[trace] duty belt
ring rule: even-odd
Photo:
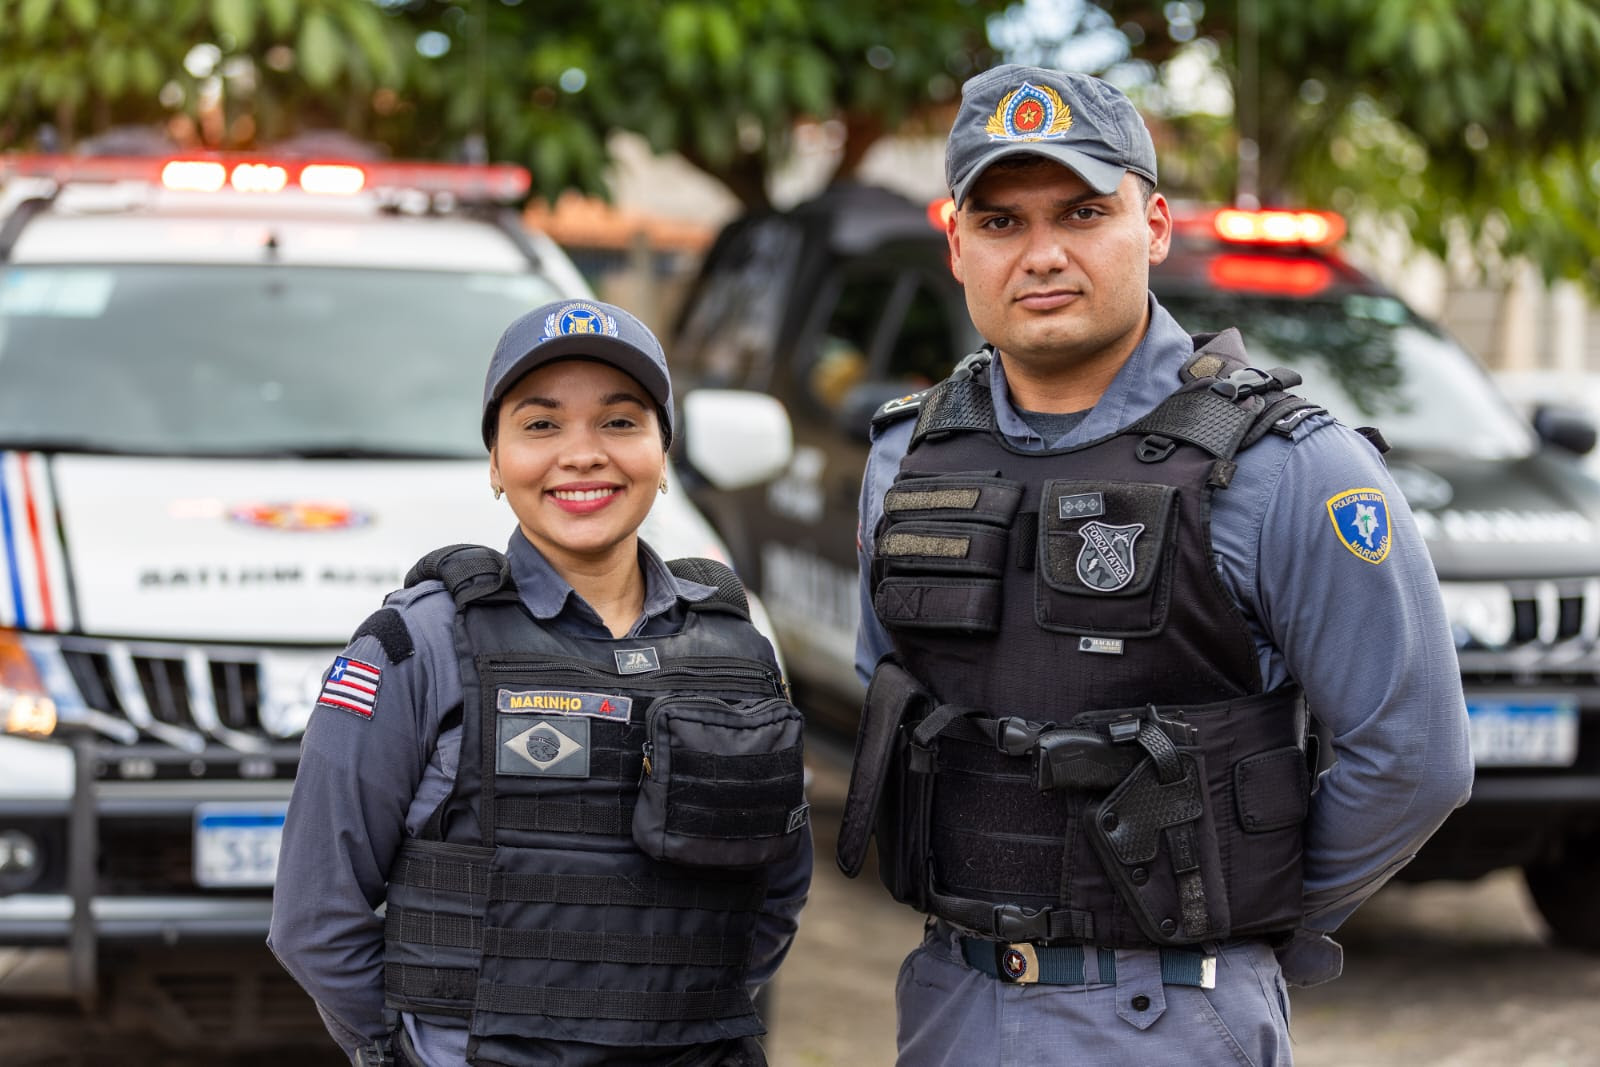
[[[1031,942],[997,942],[979,938],[961,937],[962,956],[970,966],[1004,982],[1018,984],[1045,984],[1068,985],[1111,984],[1116,983],[1116,953],[1112,949],[1078,945],[1037,945]],[[1162,983],[1210,989],[1215,987],[1216,955],[1188,949],[1163,948],[1159,950]],[[1091,950],[1094,954],[1094,974],[1087,968]]]

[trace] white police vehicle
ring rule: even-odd
[[[1560,940],[1600,950],[1600,911],[1592,905],[1600,880],[1600,486],[1580,465],[1595,443],[1595,427],[1577,412],[1548,405],[1524,421],[1465,350],[1339,254],[1342,219],[1317,213],[1227,211],[1174,204],[1175,233],[1170,258],[1152,272],[1151,285],[1163,305],[1193,333],[1239,326],[1256,365],[1291,367],[1306,379],[1297,390],[1353,426],[1376,425],[1393,445],[1389,464],[1427,539],[1456,636],[1477,765],[1475,792],[1400,877],[1473,878],[1503,866],[1523,866],[1533,897]],[[949,268],[940,204],[918,205],[880,189],[844,185],[790,211],[738,218],[719,235],[683,305],[671,350],[682,385],[761,388],[785,402],[794,425],[795,453],[787,472],[767,485],[729,493],[707,486],[696,495],[769,605],[797,687],[814,722],[853,733],[863,691],[852,666],[858,615],[856,512],[870,414],[880,403],[932,384],[979,343]]]
[[[62,993],[108,1017],[163,1029],[165,1038],[221,1049],[322,1034],[308,1001],[263,950],[279,834],[303,728],[332,655],[426,550],[458,541],[503,545],[515,518],[491,497],[478,429],[483,367],[502,328],[520,314],[551,299],[592,295],[570,259],[544,236],[526,231],[510,203],[527,194],[528,173],[516,167],[261,157],[0,157],[0,841],[0,999]],[[710,394],[685,403],[682,435],[702,474],[729,488],[768,477],[788,463],[789,427],[780,406],[761,396]],[[642,534],[664,556],[728,557],[712,529],[680,490],[658,499]]]

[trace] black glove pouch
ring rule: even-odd
[[[803,787],[803,718],[789,701],[773,698],[750,702],[730,703],[706,697],[669,697],[657,702],[648,713],[645,769],[631,823],[633,840],[646,855],[662,861],[699,866],[741,867],[768,863],[793,855],[807,830],[808,810]]]

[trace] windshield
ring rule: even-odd
[[[502,330],[518,315],[561,294],[537,275],[257,266],[134,265],[85,267],[17,265],[0,272],[0,446],[211,455],[275,453],[482,456],[478,426],[484,368]]]
[[[1292,391],[1322,405],[1349,426],[1375,425],[1395,449],[1454,453],[1485,459],[1519,458],[1537,447],[1533,434],[1468,353],[1393,297],[1357,294],[1331,300],[1277,299],[1215,292],[1159,295],[1160,302],[1189,332],[1202,333],[1237,325],[1243,335],[1252,365],[1266,369],[1282,365],[1301,374],[1305,383]]]

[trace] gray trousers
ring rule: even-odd
[[[904,961],[896,985],[899,1067],[1135,1067],[1286,1067],[1290,1064],[1288,992],[1271,948],[1261,941],[1234,941],[1215,946],[1217,961],[1215,989],[1162,984],[1155,950],[1118,950],[1115,982],[1092,981],[1085,985],[1010,985],[972,968],[962,958],[954,930],[942,923],[931,923],[923,944]],[[1090,979],[1098,976],[1090,952]]]

